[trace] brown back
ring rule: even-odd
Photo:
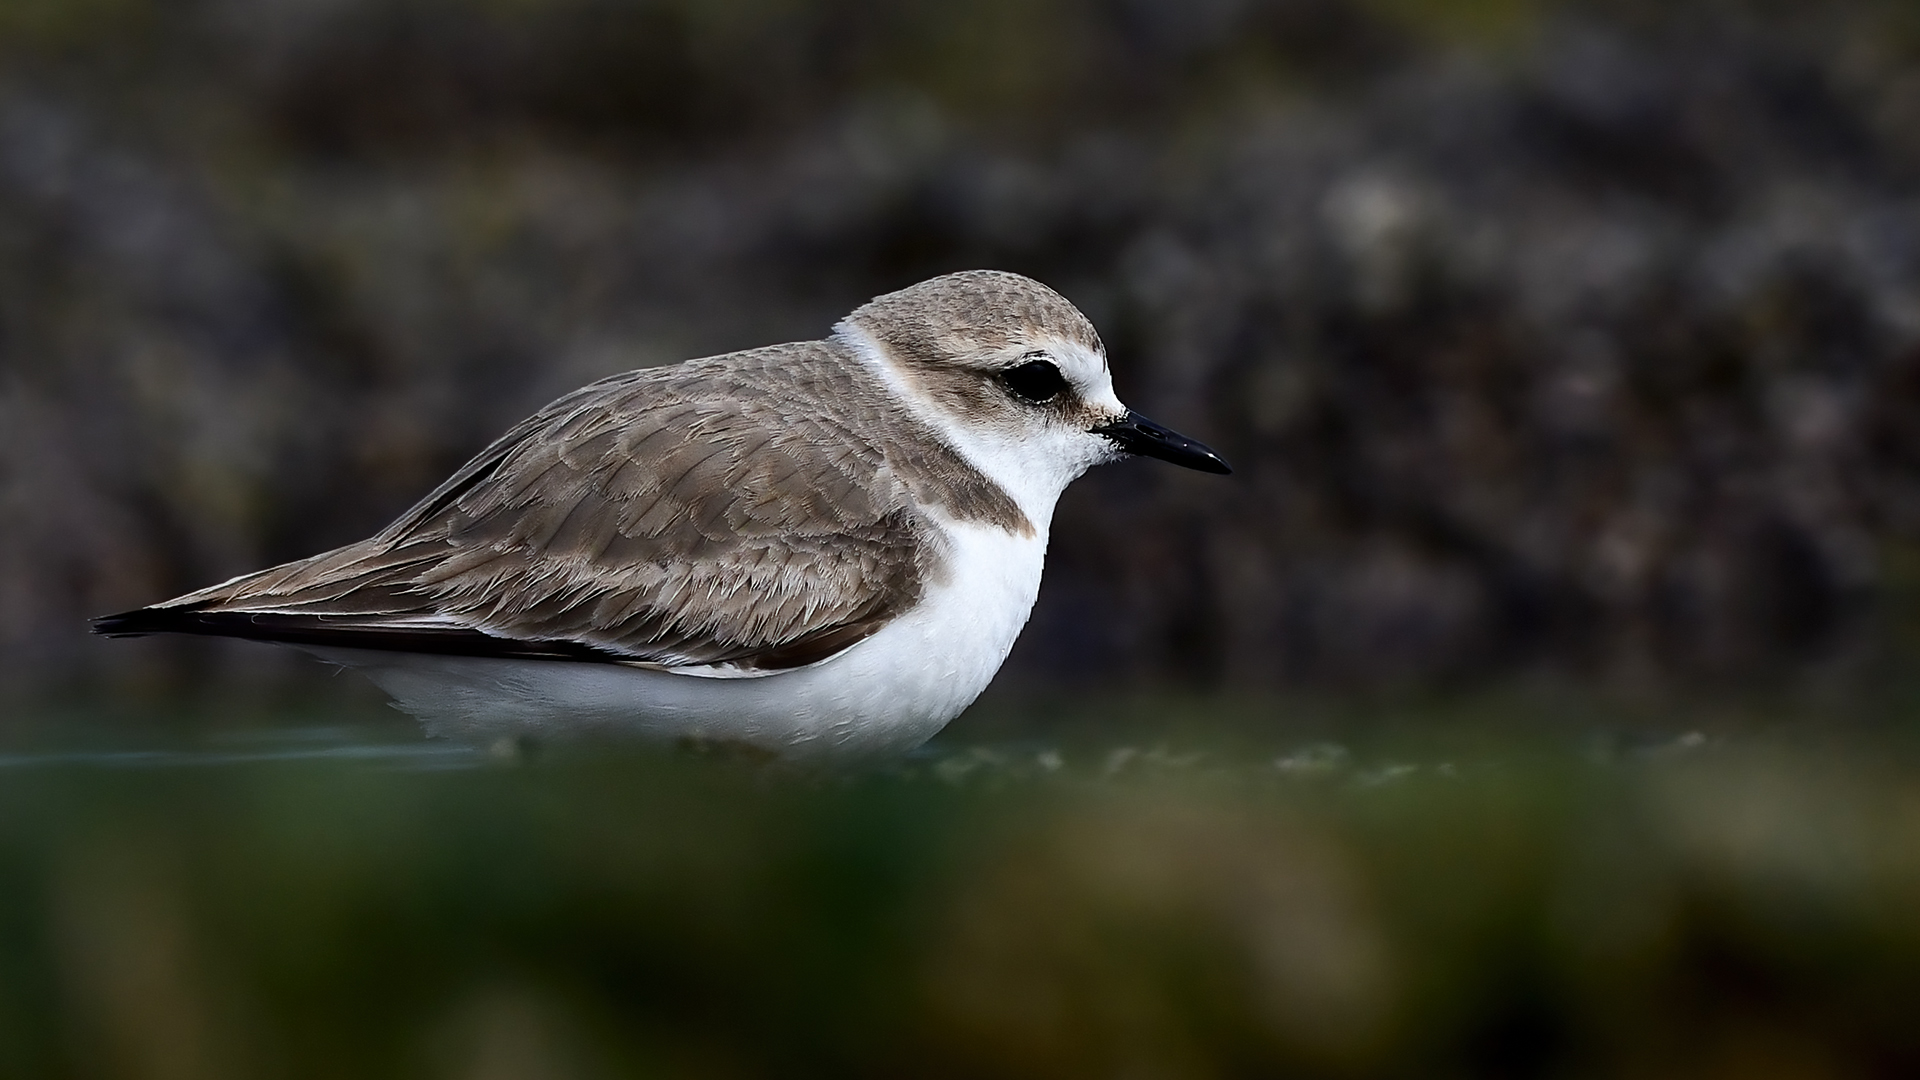
[[[181,630],[377,648],[779,668],[812,662],[857,642],[906,609],[944,572],[941,533],[916,505],[1019,532],[1033,528],[1010,498],[908,415],[838,341],[782,345],[615,376],[556,400],[502,437],[390,526],[371,539],[122,616],[103,632]]]

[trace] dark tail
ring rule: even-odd
[[[92,620],[92,632],[111,637],[130,637],[166,633],[227,637],[287,644],[509,658],[610,662],[643,659],[580,642],[561,640],[520,640],[500,638],[472,629],[383,624],[377,616],[297,614],[293,613],[208,610],[202,606],[144,608]]]
[[[112,637],[130,637],[161,633],[220,633],[207,626],[206,613],[197,607],[149,607],[91,619],[91,633]]]

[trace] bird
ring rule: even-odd
[[[367,676],[434,736],[485,741],[599,734],[738,748],[779,759],[902,755],[930,738],[977,699],[1006,659],[1037,598],[1053,512],[1064,489],[1092,466],[1139,454],[1215,475],[1232,472],[1220,454],[1127,408],[1114,393],[1105,347],[1089,318],[1051,287],[1010,271],[974,270],[942,275],[872,299],[838,322],[826,339],[762,347],[609,376],[557,399],[510,429],[374,537],[92,622],[99,635],[200,634],[282,643]]]

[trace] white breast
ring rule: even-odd
[[[925,741],[966,708],[989,684],[1028,618],[1039,587],[1046,544],[1045,519],[1032,537],[974,523],[948,524],[948,575],[930,584],[920,603],[871,637],[816,665],[754,678],[714,678],[606,664],[477,658],[313,648],[323,659],[361,670],[436,734],[473,738],[603,732],[750,743],[788,756],[889,754],[903,752]]]

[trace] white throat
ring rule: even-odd
[[[1052,514],[1063,489],[1101,458],[1068,452],[1049,452],[1066,447],[1008,445],[1003,441],[990,438],[928,404],[888,358],[882,346],[857,327],[842,323],[834,332],[887,388],[902,407],[932,430],[985,478],[1005,491],[1044,539],[1048,533]]]

